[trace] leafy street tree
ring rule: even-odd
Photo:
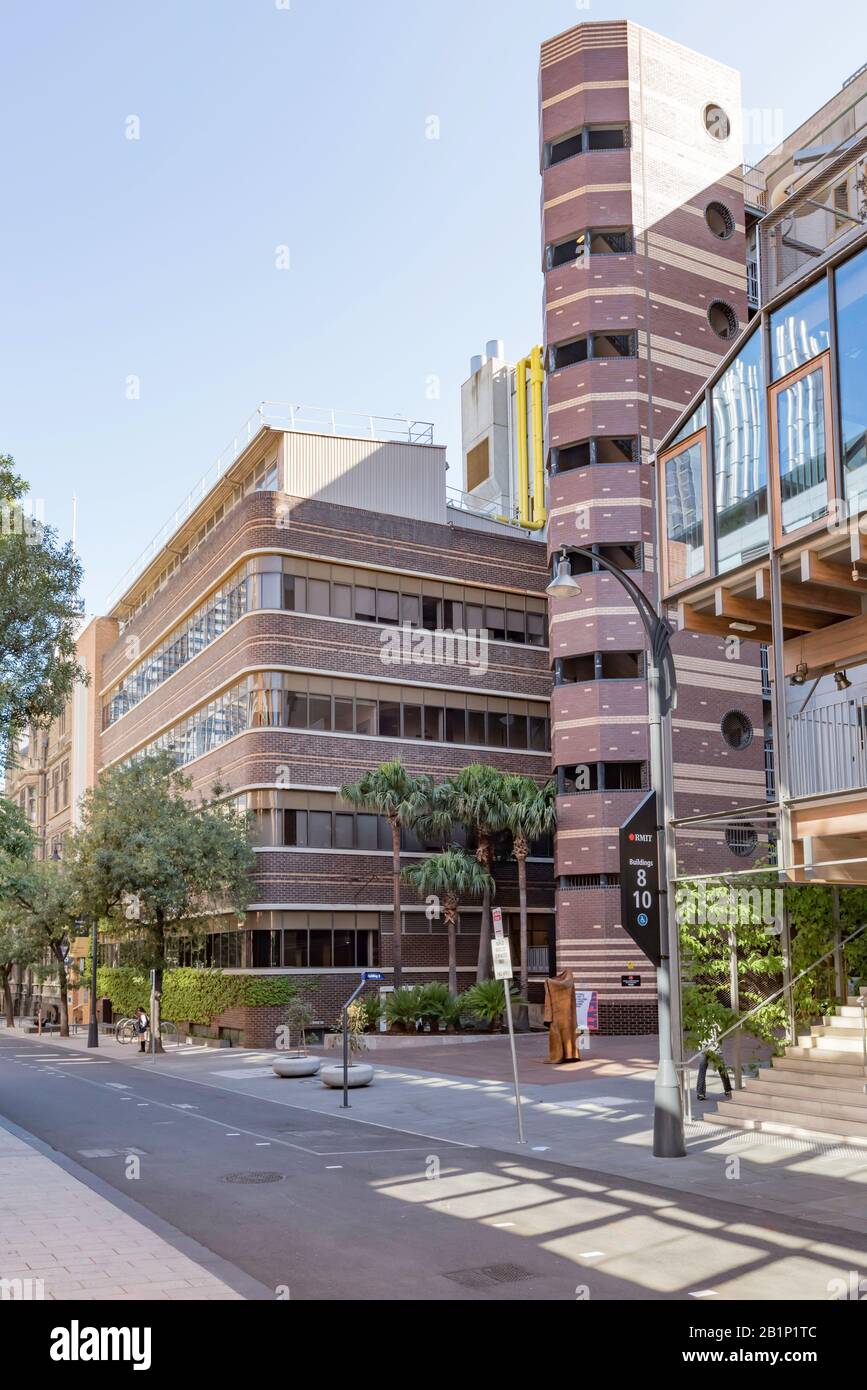
[[[461,825],[475,841],[475,857],[493,884],[492,871],[495,835],[506,828],[508,807],[504,794],[504,775],[492,768],[476,763],[467,766],[451,777],[438,784],[434,790],[430,810],[421,823],[425,833],[446,837],[455,825]],[[488,979],[491,972],[490,942],[491,932],[491,886],[483,891],[481,929],[477,970],[477,981]]]
[[[82,570],[71,544],[60,545],[56,531],[27,516],[21,505],[29,489],[27,483],[15,472],[12,457],[0,454],[0,763],[6,763],[18,735],[29,725],[44,726],[60,715],[77,681],[88,679],[76,658],[76,633],[81,611],[79,593]]]
[[[452,846],[442,852],[406,867],[403,872],[403,878],[424,896],[434,896],[440,899],[448,933],[448,987],[451,994],[457,994],[457,950],[456,941],[461,903],[494,893],[494,881],[478,860],[457,846]]]
[[[50,956],[58,984],[60,1003],[60,1036],[69,1037],[68,995],[70,986],[67,958],[69,944],[78,931],[79,906],[77,888],[68,865],[63,862],[32,860],[22,864],[18,874],[4,883],[2,889],[11,920],[17,920],[19,936],[35,943],[37,961]]]
[[[504,778],[503,793],[506,804],[506,821],[512,836],[512,854],[517,864],[520,912],[520,989],[523,997],[528,998],[529,976],[527,909],[527,877],[526,864],[532,842],[552,832],[555,824],[556,785],[552,780],[541,786],[528,776],[512,775]],[[527,1011],[522,1008],[519,1026],[525,1028],[529,1026]]]
[[[165,752],[104,771],[82,800],[82,824],[73,839],[72,872],[85,922],[103,921],[116,938],[138,938],[144,949],[143,963],[156,971],[156,995],[151,1022],[156,1048],[160,1048],[160,997],[169,941],[179,935],[205,931],[219,914],[243,914],[249,901],[254,860],[246,816],[219,799],[225,789],[215,786],[212,802],[192,800],[189,783]]]
[[[401,830],[418,824],[429,813],[433,783],[427,775],[414,776],[397,760],[381,764],[376,768],[363,774],[359,781],[343,786],[340,794],[344,801],[363,810],[383,817],[388,821],[392,838],[393,961],[393,983],[396,990],[402,985],[401,884]]]
[[[14,1011],[11,990],[11,973],[16,966],[25,968],[38,961],[40,953],[33,933],[29,930],[16,890],[32,864],[36,840],[32,827],[21,809],[6,797],[0,797],[0,982],[3,988],[5,1014],[7,1026],[14,1027]]]
[[[11,1029],[15,1026],[14,1005],[11,988],[11,974],[16,966],[23,969],[34,964],[39,959],[39,949],[35,936],[17,910],[6,901],[1,901],[0,906],[0,982],[3,992],[3,1004],[6,1026]]]

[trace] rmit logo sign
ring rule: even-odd
[[[629,838],[630,842],[641,843],[652,843],[654,838],[651,834],[640,834],[630,833]]]

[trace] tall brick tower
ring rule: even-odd
[[[655,474],[653,451],[747,319],[740,78],[735,71],[629,22],[594,22],[581,24],[542,45],[540,83],[543,269],[545,278],[546,448],[549,472],[549,549],[552,562],[562,547],[590,546],[641,575],[646,592],[653,594]],[[616,580],[575,559],[582,595],[550,603],[550,651],[554,669],[553,764],[559,789],[556,861],[558,964],[571,967],[583,987],[599,990],[601,1030],[611,1033],[655,1030],[655,973],[620,927],[618,829],[650,785],[644,642],[638,617]],[[684,634],[677,638],[680,696],[674,736],[679,815],[699,814],[765,798],[759,666],[729,661],[721,639]],[[696,864],[715,872],[723,859],[735,870],[749,834],[721,845],[715,832],[695,831]],[[641,976],[640,986],[624,984],[626,976]]]

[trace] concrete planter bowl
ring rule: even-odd
[[[348,1069],[348,1088],[366,1087],[372,1083],[374,1076],[374,1070],[371,1065],[363,1063],[351,1063]],[[342,1089],[344,1084],[344,1069],[342,1064],[333,1064],[321,1068],[320,1077],[325,1086],[334,1089]]]
[[[319,1073],[321,1062],[317,1056],[277,1056],[272,1063],[272,1069],[279,1078],[300,1078],[314,1076]]]

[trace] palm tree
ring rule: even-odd
[[[434,895],[441,900],[448,933],[448,987],[451,994],[457,994],[457,958],[456,944],[461,902],[470,899],[477,899],[485,893],[491,894],[495,889],[494,881],[478,859],[466,853],[461,847],[453,845],[440,853],[405,868],[402,877],[425,897]]]
[[[389,822],[392,838],[393,957],[393,983],[396,990],[402,984],[402,951],[400,878],[401,828],[415,825],[430,808],[433,784],[428,775],[414,776],[397,760],[381,764],[376,768],[363,774],[358,782],[342,786],[340,794],[344,801],[363,810],[382,816]]]
[[[455,824],[462,825],[475,840],[475,857],[490,881],[483,891],[481,929],[477,973],[478,982],[490,977],[491,896],[494,835],[506,827],[507,805],[503,795],[504,774],[492,768],[477,763],[468,765],[438,785],[434,790],[430,809],[421,822],[425,833],[447,835]]]
[[[527,914],[527,880],[526,863],[532,842],[551,832],[555,825],[556,784],[552,780],[541,786],[531,778],[523,775],[509,775],[504,780],[503,793],[507,808],[506,819],[512,835],[512,854],[517,864],[520,912],[520,976],[522,998],[528,998],[529,974]],[[526,1028],[528,1024],[526,1007],[521,1009],[520,1025]]]

